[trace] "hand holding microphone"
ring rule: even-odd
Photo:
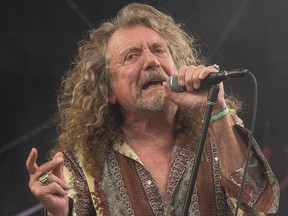
[[[182,66],[179,70],[178,74],[175,74],[169,77],[165,83],[166,95],[166,99],[181,107],[186,107],[202,114],[203,116],[203,107],[207,104],[208,88],[200,88],[201,86],[206,87],[210,85],[218,84],[227,79],[235,78],[244,76],[250,72],[245,69],[238,69],[226,71],[215,72],[219,69],[214,66],[210,66],[206,67],[202,65],[196,67],[194,66]],[[215,106],[215,110],[221,109],[227,105],[224,98],[224,89],[223,85],[219,85],[219,92],[217,102]]]
[[[242,77],[248,74],[248,70],[246,69],[233,69],[235,70],[224,71],[226,70],[213,73],[210,73],[206,78],[201,81],[201,86],[202,84],[206,85],[210,85],[217,84],[225,80],[233,78],[237,78]],[[178,93],[182,92],[187,91],[186,87],[185,86],[181,86],[178,81],[178,77],[176,74],[169,77],[168,81],[167,81],[171,88],[173,92],[177,92]]]

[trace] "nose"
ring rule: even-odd
[[[156,56],[149,50],[145,50],[143,53],[143,66],[145,71],[159,67],[160,67],[160,63],[157,57],[158,56]]]

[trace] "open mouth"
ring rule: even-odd
[[[162,86],[162,82],[164,82],[159,80],[157,81],[152,81],[145,83],[142,87],[143,90],[150,88],[148,87],[157,86]]]

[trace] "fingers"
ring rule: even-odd
[[[65,190],[59,185],[55,183],[56,184],[50,184],[46,186],[40,187],[35,187],[30,191],[40,200],[41,200],[43,196],[52,195],[63,196],[67,195],[67,190]]]
[[[181,86],[185,86],[185,74],[188,67],[188,66],[185,65],[181,67],[180,68],[178,72],[178,81]]]
[[[49,193],[55,194],[60,196],[64,196],[67,195],[68,192],[66,191],[70,188],[66,188],[55,182],[53,183],[52,183],[48,185],[47,186],[47,191],[49,191]]]
[[[54,194],[60,196],[62,196],[67,195],[67,191],[71,188],[70,187],[65,181],[63,176],[62,167],[63,159],[62,154],[57,154],[59,155],[55,155],[52,161],[45,163],[39,167],[33,175],[30,174],[30,178],[29,185],[30,188],[32,193],[37,197],[41,199],[41,197],[44,193],[45,196],[49,194]],[[60,174],[60,176],[55,175],[54,173]],[[56,172],[53,170],[57,169],[57,171]]]
[[[188,91],[186,91],[179,93],[173,92],[170,85],[166,82],[163,82],[163,86],[165,93],[165,98],[178,106],[188,108],[197,112],[202,116],[204,116],[203,109],[207,103],[207,95],[209,90],[209,86],[205,85],[201,85],[201,81],[207,77],[211,73],[216,72],[219,70],[213,66],[206,67],[202,65],[196,66],[183,66],[179,69],[178,74],[178,81],[181,86],[185,86]],[[224,93],[223,83],[219,83],[219,93],[217,98],[216,107],[214,108],[220,108],[226,106],[223,91]]]
[[[33,147],[27,159],[26,163],[26,167],[30,175],[34,175],[37,171],[36,178],[38,178],[43,174],[49,172],[50,172],[56,168],[58,168],[56,173],[55,173],[57,176],[57,171],[60,175],[59,170],[61,167],[60,165],[62,164],[64,160],[63,157],[63,153],[60,152],[56,153],[52,160],[53,161],[48,162],[44,164],[39,167],[38,166],[36,162],[38,153],[36,149],[34,148]]]
[[[182,86],[186,86],[186,87],[188,91],[192,91],[195,89],[199,89],[201,85],[201,80],[205,79],[208,75],[210,73],[219,71],[215,68],[216,67],[210,66],[206,67],[202,65],[198,65],[200,66],[183,66],[179,69],[178,76],[178,80],[180,85]]]
[[[58,165],[57,165],[53,171],[52,171],[54,175],[58,176],[59,178],[64,179],[63,170],[63,163],[62,163]],[[58,159],[60,158],[64,159],[62,158],[64,157],[62,152],[59,152],[55,154],[53,158],[53,160],[60,160],[62,159]]]
[[[36,162],[37,158],[37,150],[33,148],[30,153],[27,159],[26,164],[27,169],[30,175],[29,186],[30,190],[35,196],[43,205],[46,209],[54,215],[62,215],[68,208],[68,191],[70,187],[65,181],[62,171],[63,167],[64,158],[62,153],[56,153],[52,160],[43,164],[38,166]]]
[[[38,154],[36,149],[34,148],[33,147],[27,159],[26,163],[26,167],[30,175],[33,175],[36,171],[38,168],[37,163],[36,165],[37,156]]]
[[[46,173],[48,174],[44,174],[44,176],[47,180],[46,183],[47,181],[46,185],[43,181],[40,181],[40,179],[38,181],[41,182],[43,187],[50,185],[54,185],[56,187],[60,186],[62,190],[66,191],[70,189],[70,187],[65,181],[65,180],[58,177],[51,173]],[[43,176],[39,177],[41,178]]]
[[[61,172],[61,176],[58,176],[54,174],[51,172],[45,173],[40,175],[41,172],[42,174],[42,170],[40,169],[38,170],[37,170],[35,174],[30,176],[30,180],[29,184],[31,189],[34,188],[46,188],[48,185],[50,189],[51,188],[50,184],[51,185],[57,188],[59,187],[63,190],[59,193],[62,194],[64,193],[62,192],[69,190],[70,188],[70,187],[65,181],[62,173],[64,172],[60,171],[59,169],[59,172]],[[57,165],[62,167],[62,164]],[[53,190],[51,190],[49,191],[53,193]],[[57,189],[58,191],[60,190],[58,189]]]
[[[37,158],[37,150],[34,148],[33,148],[30,153],[26,162],[26,166],[28,171],[30,175],[30,183],[33,184],[33,182],[38,181],[40,176],[41,176],[46,173],[53,173],[56,177],[57,175],[60,179],[64,179],[62,171],[62,165],[64,160],[63,155],[63,154],[59,152],[60,153],[55,154],[55,155],[52,160],[39,166],[38,166],[36,162]]]
[[[55,169],[59,169],[58,166],[62,167],[62,164],[64,161],[63,157],[54,157],[52,160],[39,166],[34,176],[32,177],[36,180],[38,180],[40,176],[44,174],[45,173],[51,173],[49,172],[53,173]]]

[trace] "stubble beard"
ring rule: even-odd
[[[142,98],[140,94],[139,93],[136,97],[136,105],[139,109],[140,110],[144,111],[161,112],[167,110],[169,106],[169,103],[166,99],[165,101],[165,96],[163,91],[158,90],[152,93],[154,94],[151,97],[147,98]]]
[[[151,70],[144,74],[143,75],[140,79],[138,83],[138,91],[135,97],[136,105],[137,106],[139,110],[143,111],[160,112],[167,110],[171,103],[165,99],[165,93],[163,89],[158,89],[153,92],[147,97],[142,97],[141,92],[142,86],[149,81],[156,80],[167,80],[168,78],[167,74],[161,69],[151,69]]]

